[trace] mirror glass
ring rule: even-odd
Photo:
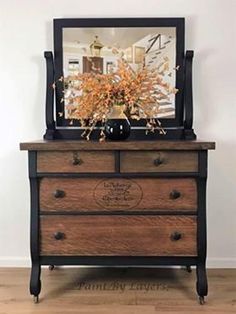
[[[140,69],[145,68],[149,71],[157,69],[159,74],[163,76],[163,81],[174,87],[176,86],[176,71],[179,67],[176,63],[176,27],[101,27],[97,28],[87,27],[75,28],[66,27],[62,29],[63,67],[63,77],[70,78],[64,87],[64,107],[65,119],[73,118],[73,111],[67,98],[70,93],[74,94],[79,93],[76,87],[80,83],[75,75],[89,73],[106,74],[115,73],[119,64],[119,60],[123,60],[131,67],[133,71],[140,71]],[[175,94],[171,93],[166,96],[166,88],[163,92],[163,99],[158,99],[159,111],[157,118],[168,119],[175,119]]]

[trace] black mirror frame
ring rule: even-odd
[[[73,126],[70,126],[70,120],[64,119],[64,102],[60,101],[63,99],[63,84],[57,84],[55,90],[51,89],[52,84],[60,78],[63,74],[63,63],[62,34],[63,28],[68,27],[72,28],[75,27],[176,27],[176,37],[177,41],[176,48],[176,65],[179,65],[179,69],[176,73],[176,86],[179,90],[175,98],[175,107],[176,113],[174,119],[160,119],[162,125],[167,131],[167,135],[160,135],[158,131],[154,133],[145,134],[145,128],[146,122],[131,120],[131,133],[130,140],[175,139],[195,139],[196,137],[192,128],[193,113],[192,94],[192,65],[193,51],[187,51],[186,55],[184,52],[184,44],[185,22],[184,18],[97,18],[87,19],[54,19],[54,59],[52,52],[45,52],[45,56],[47,65],[47,87],[46,110],[46,119],[47,129],[44,139],[82,139],[80,136],[84,130],[79,127],[79,122],[73,119]],[[98,139],[100,130],[94,130],[91,139]],[[54,90],[55,92],[55,109],[54,106]],[[54,113],[56,117],[54,120]]]

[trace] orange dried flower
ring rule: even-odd
[[[166,134],[162,128],[159,120],[156,118],[159,112],[159,102],[164,100],[168,101],[171,94],[175,94],[178,90],[163,80],[163,73],[170,72],[168,60],[164,60],[156,70],[150,70],[144,67],[135,72],[125,59],[121,58],[118,62],[118,66],[116,71],[109,74],[89,73],[80,74],[66,77],[64,80],[67,90],[75,92],[67,94],[65,90],[65,98],[69,119],[77,119],[85,129],[83,136],[89,140],[90,135],[98,122],[104,124],[108,117],[112,107],[115,105],[126,105],[126,113],[129,118],[138,120],[142,118],[147,120],[147,131],[154,132],[157,128],[161,134]],[[100,140],[102,141],[106,138],[102,129],[100,135]],[[76,84],[73,82],[79,82]]]

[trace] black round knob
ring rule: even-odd
[[[176,241],[180,240],[182,236],[181,233],[180,233],[176,231],[177,232],[172,233],[171,235],[171,239],[172,241]]]
[[[65,196],[65,192],[62,190],[58,190],[58,189],[53,193],[55,198],[63,198]]]
[[[58,232],[54,233],[54,238],[57,240],[62,240],[65,236],[65,234],[61,232]]]
[[[176,190],[172,190],[170,194],[170,198],[173,199],[178,199],[181,195],[181,193],[180,192]]]
[[[163,160],[160,156],[154,160],[154,164],[155,166],[159,166],[159,165],[163,164],[164,160],[164,158]]]
[[[72,165],[81,165],[82,163],[82,159],[76,157],[74,158],[72,163],[74,164]]]

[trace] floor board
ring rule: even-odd
[[[206,300],[206,304],[202,306],[198,304],[195,289],[195,270],[189,273],[182,269],[173,269],[115,268],[57,268],[50,272],[46,267],[42,271],[42,290],[39,304],[34,304],[28,290],[28,284],[30,269],[24,268],[0,268],[0,314],[29,314],[33,313],[48,314],[73,314],[77,313],[96,314],[115,314],[120,313],[124,314],[181,313],[236,313],[236,269],[216,269],[208,270],[209,288],[209,295]]]

